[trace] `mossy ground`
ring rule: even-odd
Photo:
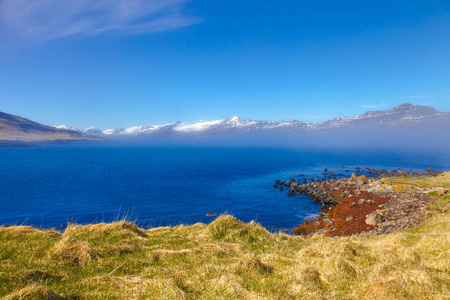
[[[243,223],[228,215],[221,216],[209,225],[199,224],[188,226],[166,227],[144,230],[126,222],[68,227],[65,232],[43,231],[27,227],[0,227],[0,298],[5,299],[450,299],[450,213],[436,214],[420,227],[387,235],[365,238],[346,237],[340,238],[327,238],[320,235],[309,237],[294,236],[281,233],[273,234],[254,222]]]

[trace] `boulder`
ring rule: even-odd
[[[297,182],[292,182],[290,186],[290,190],[293,191],[297,189],[298,189],[299,185],[299,183]]]
[[[395,175],[397,176],[406,177],[407,176],[406,172],[402,170],[398,170]]]
[[[346,218],[346,220],[347,222],[352,220],[355,218],[351,215],[348,215]]]
[[[375,226],[378,225],[384,221],[384,217],[378,212],[376,211],[367,215],[366,218],[365,222],[366,224]]]
[[[356,179],[357,186],[358,185],[362,185],[367,183],[367,177],[364,175],[360,175],[362,176],[358,176]]]

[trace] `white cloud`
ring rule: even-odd
[[[183,14],[184,4],[190,0],[1,0],[0,5],[0,35],[12,36],[41,41],[70,36],[92,36],[107,33],[124,34],[139,34],[189,26],[196,23],[201,19]]]

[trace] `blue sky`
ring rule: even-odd
[[[406,102],[431,106],[450,112],[450,4],[449,0],[437,1],[359,1],[247,0],[243,1],[171,0],[160,1],[150,0],[0,0],[0,111],[20,115],[39,122],[52,125],[64,124],[80,128],[92,126],[102,129],[169,123],[175,121],[192,122],[225,118],[234,116],[262,120],[279,120],[324,121],[334,117],[359,115],[368,110],[387,109]]]

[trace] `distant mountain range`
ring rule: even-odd
[[[337,118],[321,123],[305,123],[297,120],[276,122],[264,121],[245,120],[237,116],[225,119],[209,121],[201,121],[194,123],[187,124],[179,122],[175,122],[170,124],[145,126],[136,126],[124,129],[111,129],[102,131],[91,127],[85,130],[80,130],[61,125],[55,128],[77,130],[83,133],[108,136],[112,137],[117,136],[127,136],[166,135],[185,136],[194,135],[213,136],[227,134],[252,133],[275,133],[280,132],[297,133],[345,129],[348,130],[370,130],[412,127],[420,127],[438,125],[441,127],[450,126],[450,113],[441,112],[431,107],[425,106],[417,106],[409,104],[402,104],[402,105],[383,111],[370,111],[360,116],[352,117],[343,117]]]
[[[204,121],[188,124],[177,122],[162,125],[136,126],[124,129],[111,129],[102,131],[91,127],[85,130],[76,129],[65,125],[53,126],[42,125],[17,116],[0,113],[0,140],[33,141],[70,140],[93,140],[123,137],[148,137],[152,136],[165,137],[213,136],[259,134],[296,134],[320,132],[327,132],[381,130],[408,129],[416,128],[427,129],[438,129],[450,128],[450,113],[440,111],[428,106],[411,105],[406,103],[385,111],[370,111],[362,115],[354,117],[342,117],[319,123],[305,123],[297,120],[276,122],[264,121],[245,120],[236,116],[231,118],[211,121]]]

